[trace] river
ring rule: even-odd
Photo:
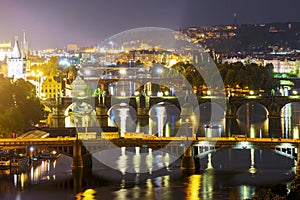
[[[203,199],[246,199],[252,197],[260,186],[279,182],[289,184],[295,175],[295,164],[293,160],[276,154],[270,150],[248,149],[241,150],[235,149],[214,152],[205,157],[200,159],[200,168],[193,173],[181,173],[180,168],[180,161],[178,160],[173,163],[168,162],[170,155],[163,153],[151,154],[153,160],[148,167],[154,169],[156,165],[160,165],[160,170],[152,171],[145,173],[127,173],[123,165],[118,165],[118,160],[122,164],[126,163],[126,168],[130,168],[138,172],[144,161],[135,159],[135,155],[123,153],[120,149],[120,158],[116,158],[116,170],[106,166],[93,157],[93,168],[80,171],[72,171],[71,166],[72,162],[71,158],[63,155],[55,161],[39,161],[29,168],[21,170],[0,170],[0,200],[36,200],[41,199],[45,200],[92,199]],[[239,110],[238,123],[241,129],[250,137],[268,137],[268,123],[267,114],[263,108],[255,104],[251,104]],[[288,104],[282,111],[282,131],[280,135],[285,138],[298,138],[300,104]],[[224,136],[224,120],[220,119],[220,128],[202,128],[199,133]],[[168,128],[164,127],[160,130],[154,130],[165,134],[168,130],[172,135],[173,125]],[[243,116],[242,113],[248,113],[248,116]]]

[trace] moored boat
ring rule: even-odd
[[[10,166],[10,160],[8,156],[1,156],[0,159],[0,167],[3,168],[9,168]]]
[[[33,159],[36,160],[42,159],[43,160],[54,160],[60,157],[60,154],[55,151],[49,152],[51,151],[43,151],[35,155]]]
[[[23,167],[27,166],[28,162],[28,157],[26,156],[21,155],[17,155],[17,156],[12,157],[10,161],[11,168],[12,167]]]

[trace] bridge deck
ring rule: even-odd
[[[102,138],[86,140],[80,140],[85,145],[89,145],[96,144],[101,145],[106,145],[110,143],[114,144],[118,146],[140,146],[144,145],[151,146],[164,146],[170,144],[173,146],[185,144],[192,144],[198,146],[203,144],[204,141],[208,145],[214,145],[218,146],[223,145],[231,145],[236,144],[240,142],[246,142],[256,146],[267,146],[284,145],[289,146],[298,147],[300,143],[300,139],[291,139],[269,138],[250,138],[228,137],[216,137],[212,138],[204,137],[197,137],[196,139],[189,137],[190,138],[180,137],[159,137],[155,138],[116,138],[108,139]],[[73,145],[76,141],[76,137],[58,137],[56,138],[39,138],[5,139],[0,139],[0,147],[11,146],[17,146],[40,145],[46,145],[48,146],[53,145],[57,146],[61,145],[64,146]]]

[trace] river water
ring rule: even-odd
[[[116,158],[116,170],[106,166],[93,157],[93,168],[71,172],[72,159],[63,155],[55,161],[40,161],[30,168],[14,170],[0,170],[0,200],[30,200],[41,199],[45,200],[86,199],[201,199],[246,199],[252,197],[260,186],[279,182],[289,184],[295,175],[295,164],[293,160],[276,154],[270,150],[248,149],[232,149],[212,153],[205,157],[200,159],[200,168],[193,173],[184,173],[180,171],[180,161],[178,160],[173,163],[166,162],[170,156],[166,153],[153,154],[153,162],[147,167],[155,169],[155,165],[161,165],[160,170],[145,173],[125,173],[122,165],[118,165],[118,161],[123,158],[122,163],[126,163],[126,167],[138,171],[143,163],[140,159],[137,164],[134,155],[124,156],[120,151],[120,158]],[[241,108],[239,112],[238,122],[240,129],[250,137],[268,137],[268,123],[267,114],[263,108],[255,104],[251,104]],[[299,138],[299,114],[300,106],[296,104],[288,104],[282,111],[282,129],[281,136],[287,138]],[[216,128],[202,128],[199,133],[224,136],[223,119],[219,119],[221,126]],[[174,130],[164,127],[160,130],[154,130],[164,135],[169,130]],[[250,113],[244,117],[243,113]]]

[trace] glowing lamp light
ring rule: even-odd
[[[125,97],[126,95],[127,94],[123,91],[120,92],[120,93],[122,97]]]
[[[297,95],[299,93],[295,90],[292,91],[293,95]]]
[[[70,66],[71,65],[68,59],[64,58],[65,59],[60,59],[58,64],[61,66]]]
[[[120,68],[119,73],[122,75],[126,74],[126,69],[121,69]]]
[[[157,92],[157,96],[160,97],[162,97],[163,96],[163,92]]]
[[[235,148],[240,149],[249,149],[253,148],[253,145],[249,142],[245,141],[241,141],[243,142],[238,142],[235,147]]]
[[[158,74],[161,74],[163,70],[162,68],[157,68],[156,71]]]

